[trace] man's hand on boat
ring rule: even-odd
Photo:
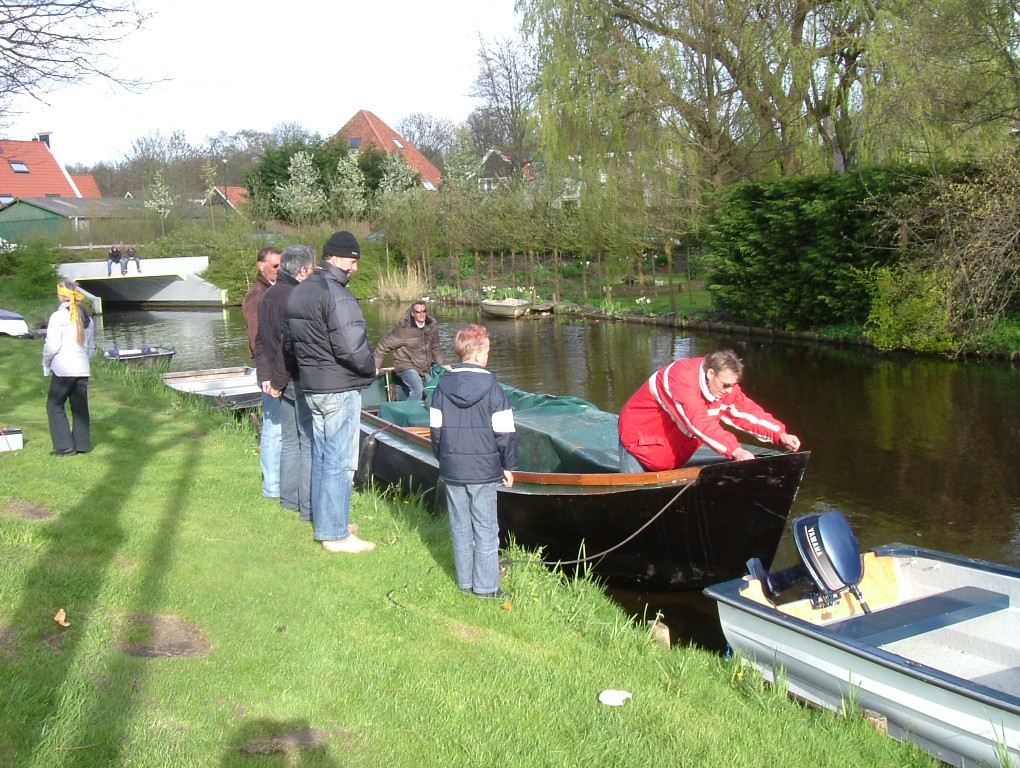
[[[801,444],[800,440],[797,436],[783,432],[779,439],[779,444],[788,450],[793,451],[799,450]],[[741,447],[734,451],[732,455],[733,459],[737,461],[742,461],[751,460],[757,458],[755,454]]]
[[[503,485],[508,488],[513,486],[514,479],[512,471],[505,469],[503,471]]]

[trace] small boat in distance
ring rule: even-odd
[[[109,349],[104,351],[104,357],[109,360],[137,363],[152,365],[159,361],[169,362],[176,353],[175,348],[159,346],[145,346],[134,349]]]
[[[722,629],[732,650],[769,680],[784,679],[791,696],[837,711],[852,707],[877,713],[892,737],[913,742],[945,762],[957,765],[1020,765],[1020,575],[1018,569],[903,544],[886,544],[862,555],[843,514],[834,511],[799,518],[793,522],[793,536],[803,564],[772,574],[759,563],[748,562],[748,576],[707,588],[704,593],[717,602]],[[810,585],[806,596],[786,597],[805,581]]]
[[[489,299],[485,299],[480,302],[481,309],[483,313],[491,317],[500,318],[516,318],[528,313],[532,303],[528,300],[520,298],[508,298],[499,300]]]
[[[26,337],[32,335],[25,319],[22,315],[12,311],[0,309],[0,334],[18,337]]]
[[[250,365],[224,368],[167,373],[162,376],[163,381],[170,387],[178,391],[199,396],[208,400],[213,407],[223,409],[242,409],[258,406],[261,402],[262,390],[257,380],[256,369]]]
[[[542,561],[562,565],[567,572],[590,570],[613,586],[662,591],[696,590],[743,573],[748,557],[772,563],[809,457],[807,452],[787,453],[747,446],[761,458],[737,463],[704,448],[686,467],[670,471],[627,474],[619,472],[617,416],[578,398],[529,393],[503,385],[513,407],[520,465],[512,488],[498,487],[497,512],[504,546],[512,538],[517,544],[540,552]],[[362,485],[373,481],[427,494],[441,505],[443,496],[437,460],[432,454],[428,410],[421,401],[381,402],[375,409],[364,399],[361,420],[361,447],[357,480]]]

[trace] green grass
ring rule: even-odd
[[[379,548],[366,556],[329,555],[311,541],[311,528],[261,495],[255,436],[250,421],[199,409],[164,388],[155,375],[97,360],[90,386],[94,450],[85,456],[50,457],[39,343],[0,337],[0,407],[4,424],[23,427],[25,449],[0,456],[0,766],[409,766],[699,766],[938,765],[916,751],[869,730],[860,718],[845,719],[799,706],[733,662],[694,648],[660,648],[591,582],[570,581],[537,566],[513,565],[504,585],[515,594],[509,605],[463,597],[456,588],[446,520],[431,517],[417,501],[375,492],[357,493],[351,517]],[[211,650],[195,658],[136,658],[119,647],[149,637],[129,620],[138,614],[180,618],[199,629]],[[306,727],[330,732],[322,745],[297,755],[252,756],[237,746]],[[635,698],[617,710],[596,701],[606,687],[631,691]],[[53,512],[49,520],[29,520],[15,512],[29,505]],[[62,607],[71,625],[62,629],[53,618]]]

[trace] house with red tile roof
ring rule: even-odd
[[[71,179],[81,193],[81,197],[85,198],[96,199],[104,197],[93,174],[72,174]]]
[[[221,205],[225,204],[236,211],[240,205],[248,202],[247,194],[247,189],[242,186],[229,186],[219,185],[215,187],[216,194],[211,201],[211,205]]]
[[[84,196],[72,178],[53,156],[47,143],[41,140],[28,141],[0,140],[0,205],[6,205],[17,198],[36,197],[57,197],[80,198]]]
[[[371,112],[361,109],[332,137],[331,141],[342,142],[349,147],[365,152],[375,149],[389,153],[398,152],[402,155],[406,163],[420,176],[423,186],[431,191],[438,190],[441,179],[441,172],[421,152]]]

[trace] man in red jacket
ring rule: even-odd
[[[723,422],[753,434],[762,440],[796,451],[800,448],[800,438],[787,432],[785,425],[744,394],[739,385],[744,365],[731,350],[721,350],[704,357],[679,360],[657,371],[635,392],[622,409],[619,420],[621,472],[659,471],[682,467],[702,444],[725,456],[741,461],[755,458],[754,454],[742,447],[736,437],[721,426]]]

